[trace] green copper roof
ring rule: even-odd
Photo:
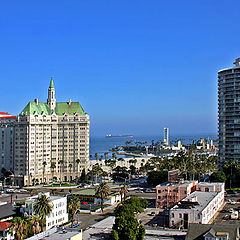
[[[79,103],[80,102],[71,102],[71,104],[63,102],[61,103],[56,103],[55,113],[58,115],[63,115],[66,113],[70,115],[74,115],[76,113],[82,114],[86,114],[83,109]],[[35,102],[29,102],[28,104],[21,113],[22,114],[27,115],[31,115],[35,114],[35,112],[39,115],[45,114],[47,115],[51,115],[51,111],[46,103],[39,102],[37,105]]]
[[[51,77],[50,88],[54,88],[53,77]]]
[[[63,103],[56,103],[56,106],[55,111],[57,115],[64,115],[64,113],[69,113],[67,114],[72,115],[76,113],[82,114],[86,114],[85,113],[83,109],[79,103],[80,102],[71,102],[70,106],[69,103],[65,102],[61,102]]]

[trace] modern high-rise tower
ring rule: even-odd
[[[219,147],[219,162],[220,164],[226,161],[234,160],[235,161],[240,161],[240,63],[240,57],[234,63],[234,67],[223,69],[218,72],[218,125]]]
[[[164,128],[164,144],[168,146],[169,144],[169,128]]]

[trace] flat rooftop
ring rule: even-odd
[[[218,193],[219,192],[207,192],[195,191],[185,198],[172,208],[173,210],[176,209],[194,209],[194,211],[197,211],[202,212],[202,210],[206,208],[206,207]],[[193,200],[196,199],[196,201]]]
[[[50,198],[52,201],[65,198],[64,196],[50,196]],[[38,197],[38,195],[34,195],[36,196],[33,196],[26,198],[27,202],[29,200],[36,200]]]
[[[198,182],[196,181],[183,181],[181,182],[175,182],[177,183],[170,182],[166,182],[158,185],[155,187],[173,186],[177,186],[175,187],[180,186],[186,186],[192,183]]]
[[[72,231],[66,230],[68,231],[58,231],[48,236],[46,236],[43,238],[41,239],[48,240],[66,240],[71,238],[81,233],[77,231]]]
[[[214,186],[219,185],[217,186],[221,186],[225,183],[219,182],[199,182],[198,185],[209,186]]]
[[[86,188],[88,189],[83,189],[76,192],[72,193],[74,195],[79,195],[93,197],[95,196],[96,189],[94,188]],[[115,195],[117,194],[115,193],[120,194],[120,189],[110,189],[110,193],[109,196]]]

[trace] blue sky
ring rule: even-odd
[[[16,0],[0,2],[0,78],[1,84],[0,111],[6,111],[12,114],[17,114],[24,108],[28,101],[38,97],[40,101],[46,101],[50,76],[54,77],[57,101],[66,101],[70,98],[74,101],[79,101],[91,119],[91,135],[120,134],[148,135],[155,134],[162,134],[163,127],[168,126],[173,135],[188,134],[216,133],[217,127],[217,70],[231,66],[235,58],[239,57],[240,44],[239,17],[240,1],[206,0],[197,1],[187,0],[180,0],[164,1],[160,0],[146,1],[137,0],[125,1],[82,1],[76,0],[66,1],[36,1]]]

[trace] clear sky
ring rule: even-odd
[[[0,111],[6,111],[12,114],[18,114],[28,102],[38,97],[40,101],[46,101],[50,77],[54,77],[57,101],[66,101],[70,98],[74,101],[79,101],[91,119],[91,135],[120,134],[148,135],[153,134],[162,134],[163,127],[168,126],[171,130],[171,134],[175,135],[180,134],[215,133],[217,129],[217,73],[219,69],[232,66],[234,59],[240,56],[240,44],[239,17],[240,1],[220,0],[151,0],[147,1],[136,0],[106,1],[93,0],[89,1],[73,0],[43,0],[39,1],[15,0],[0,2]]]

